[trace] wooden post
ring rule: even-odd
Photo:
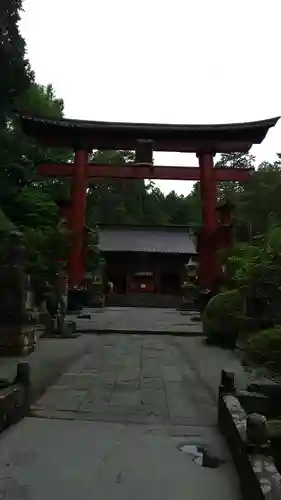
[[[88,153],[84,150],[75,150],[75,162],[73,166],[72,189],[72,204],[70,218],[70,228],[72,232],[72,241],[69,254],[69,281],[71,286],[77,286],[83,281],[84,275],[84,235],[85,219],[86,199],[87,175]]]
[[[155,282],[155,291],[157,294],[161,294],[161,276],[160,271],[158,266],[156,266],[155,269],[155,274],[154,278]]]
[[[200,259],[199,266],[199,276],[201,285],[205,288],[213,290],[220,276],[217,255],[216,241],[218,226],[217,211],[216,180],[213,165],[213,153],[198,153],[200,173],[200,185],[203,220],[203,228],[200,239],[200,248],[199,255]]]
[[[204,230],[206,234],[213,234],[216,230],[218,225],[217,222],[217,215],[216,211],[217,205],[216,186],[216,182],[213,167],[213,153],[203,153],[198,155],[199,159],[200,177],[200,184],[202,204]]]

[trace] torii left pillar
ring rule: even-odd
[[[87,179],[88,151],[81,149],[77,149],[75,152],[75,161],[73,165],[72,182],[71,204],[69,226],[71,233],[71,243],[68,263],[69,267],[68,271],[69,275],[69,283],[71,287],[79,286],[83,281],[85,272],[84,265],[84,235],[85,221],[86,201]]]

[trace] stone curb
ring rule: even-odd
[[[164,330],[131,330],[125,329],[127,330],[121,329],[81,329],[77,328],[77,333],[86,334],[95,334],[99,335],[104,334],[133,334],[138,335],[136,334],[143,335],[170,335],[190,337],[204,337],[205,335],[201,332],[192,331],[192,332],[171,331],[171,332]]]
[[[1,379],[0,398],[0,433],[12,425],[17,423],[19,421],[29,412],[30,404],[30,368],[28,363],[17,363],[17,373],[15,379]]]

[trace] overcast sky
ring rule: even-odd
[[[65,117],[96,120],[173,123],[216,123],[257,120],[281,115],[280,23],[281,9],[281,0],[77,0],[72,3],[68,0],[24,0],[24,11],[20,28],[27,43],[28,55],[39,83],[44,84],[52,83],[58,97],[65,99]],[[275,153],[281,150],[281,121],[270,133],[262,145],[252,149],[258,161],[275,159]],[[191,155],[159,153],[155,156],[156,164],[197,165],[197,159]],[[165,193],[174,188],[178,193],[188,194],[192,183],[162,181],[157,183]]]

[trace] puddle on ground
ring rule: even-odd
[[[220,465],[224,463],[224,461],[212,455],[206,447],[201,445],[187,444],[182,444],[184,445],[179,445],[178,449],[183,452],[190,456],[195,464],[203,467],[212,468],[216,468]]]

